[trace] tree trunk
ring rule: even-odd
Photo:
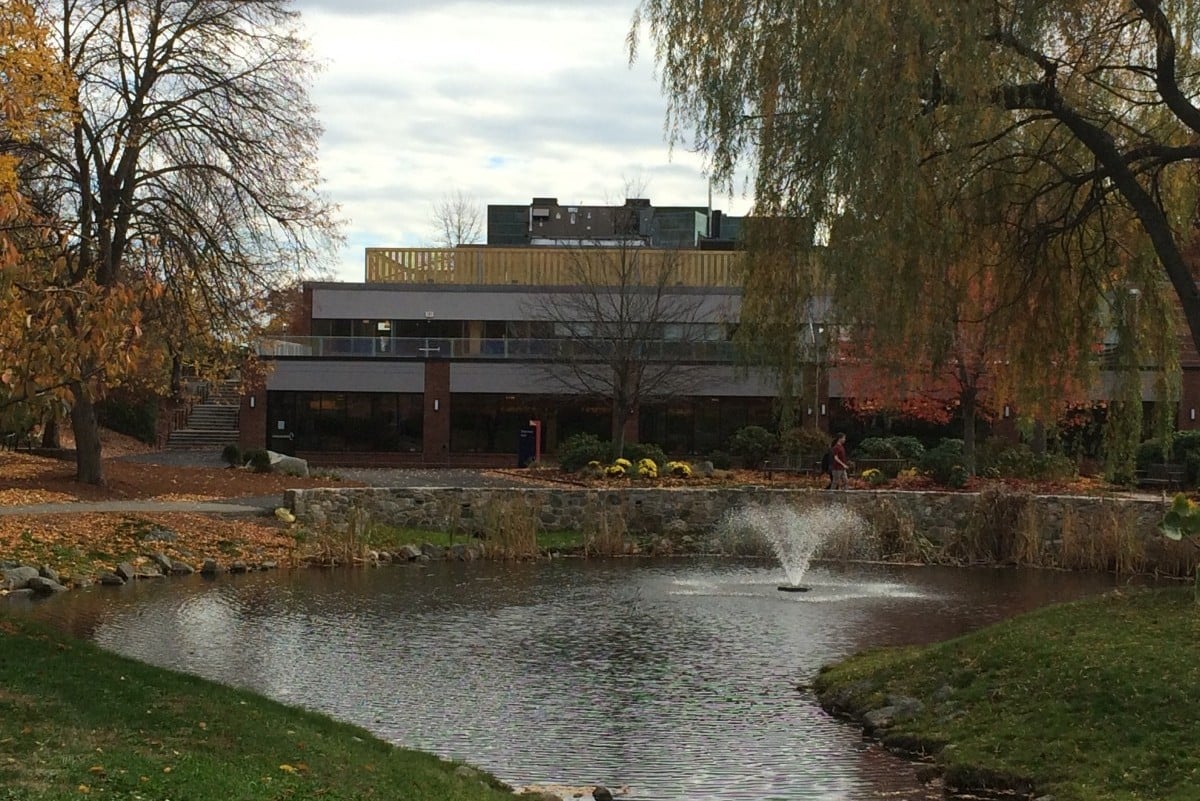
[[[613,457],[614,459],[623,457],[625,424],[627,417],[624,404],[615,400],[612,407],[611,435],[611,439],[613,446]]]
[[[41,442],[40,447],[47,449],[57,449],[61,447],[59,420],[57,414],[51,414],[45,419],[42,431]]]
[[[82,483],[97,485],[103,484],[100,439],[94,404],[87,389],[77,382],[72,384],[73,400],[71,411],[72,428],[75,440],[77,471],[76,480]]]

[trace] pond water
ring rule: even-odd
[[[856,727],[832,720],[799,685],[811,681],[821,665],[867,647],[941,640],[1038,606],[1106,591],[1117,579],[1103,575],[1017,570],[814,565],[805,577],[808,593],[777,592],[785,577],[777,562],[762,560],[565,560],[521,564],[451,563],[331,571],[311,570],[172,580],[73,592],[47,602],[10,604],[122,654],[238,686],[359,724],[393,743],[471,762],[512,783],[628,786],[626,798],[677,801],[745,799],[924,799],[938,796],[915,781],[913,767],[864,742]]]

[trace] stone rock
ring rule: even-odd
[[[867,712],[863,717],[863,722],[865,730],[869,733],[884,729],[890,728],[895,722],[896,707],[890,706],[886,706]]]
[[[135,578],[137,571],[131,563],[127,562],[121,562],[116,568],[114,572],[125,582],[131,581]]]
[[[664,532],[669,535],[675,535],[677,536],[686,534],[689,530],[688,524],[680,519],[676,518],[667,522],[664,527]]]
[[[273,560],[268,560],[263,562],[259,565],[259,569],[264,571],[269,570],[273,570],[278,567],[278,563]]]
[[[214,575],[220,572],[220,568],[216,561],[212,559],[204,559],[200,571],[202,575]]]
[[[890,695],[886,699],[887,705],[894,707],[895,711],[893,714],[894,720],[906,720],[911,719],[919,715],[924,709],[924,703],[918,699],[906,696]]]
[[[189,575],[194,573],[195,569],[189,564],[182,561],[177,560],[172,561],[168,572],[174,575]]]
[[[135,578],[140,579],[149,579],[162,578],[164,575],[162,571],[156,566],[143,566],[137,568],[135,574]]]
[[[99,576],[98,581],[101,585],[112,586],[119,586],[126,583],[126,579],[114,572],[108,571],[104,571]]]
[[[420,545],[421,554],[432,559],[439,559],[445,557],[445,549],[427,542]]]
[[[150,529],[143,535],[142,539],[147,542],[176,542],[178,539],[178,534],[172,530],[168,528],[156,525]]]
[[[39,576],[39,570],[30,566],[17,566],[3,569],[2,574],[3,578],[0,581],[0,589],[12,591],[27,588],[29,580]]]
[[[278,453],[272,451],[268,451],[269,458],[272,472],[304,477],[309,477],[309,470],[307,461],[303,459]]]
[[[27,587],[35,593],[39,595],[49,595],[67,591],[67,588],[58,582],[41,576],[37,576],[29,579]]]
[[[229,569],[230,573],[246,573],[249,569],[249,567],[245,561],[241,560],[236,560],[230,564]]]
[[[395,555],[398,560],[411,561],[418,559],[422,554],[421,549],[412,544],[406,544],[399,549]]]
[[[477,555],[474,549],[461,542],[452,546],[449,551],[449,557],[454,560],[461,561],[471,561],[475,559]]]
[[[692,463],[692,473],[697,476],[704,477],[709,477],[713,476],[715,469],[713,463],[707,460]]]
[[[158,565],[159,569],[165,572],[171,572],[173,567],[173,563],[171,559],[163,553],[159,552],[155,552],[151,557],[154,563]]]
[[[50,565],[42,565],[39,569],[38,574],[42,577],[58,583],[62,583],[59,573]]]
[[[613,801],[613,794],[609,789],[603,786],[596,786],[592,792],[592,796],[595,801]]]

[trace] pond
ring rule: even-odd
[[[1038,606],[1106,591],[1117,582],[1111,576],[1043,571],[817,564],[804,577],[809,593],[778,592],[784,573],[774,561],[721,559],[557,560],[534,563],[442,563],[335,571],[311,570],[146,582],[117,589],[97,587],[38,603],[14,602],[11,606],[140,660],[193,673],[357,723],[391,742],[470,762],[515,785],[550,783],[628,787],[626,798],[683,801],[746,799],[924,799],[938,796],[915,781],[913,767],[864,742],[856,727],[830,719],[804,689],[821,665],[867,647],[944,639]]]

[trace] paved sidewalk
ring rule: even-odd
[[[134,512],[152,513],[157,512],[179,512],[217,514],[263,514],[281,504],[281,497],[268,505],[247,503],[258,499],[235,499],[228,501],[165,501],[143,500],[114,500],[110,501],[47,503],[0,507],[0,516],[37,515],[85,513]]]

